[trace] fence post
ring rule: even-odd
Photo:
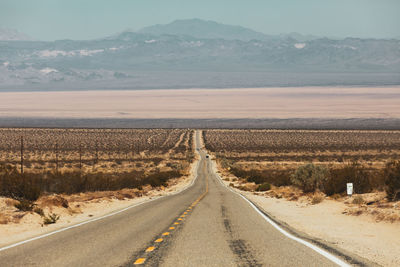
[[[56,154],[56,174],[58,174],[58,142],[56,142],[55,148],[56,152],[55,150]]]
[[[96,151],[96,158],[95,162],[98,163],[98,142],[96,142],[96,147],[95,145]]]
[[[21,174],[23,174],[24,168],[23,170],[24,160],[24,143],[23,136],[21,136],[21,158],[20,162],[21,166]]]
[[[82,144],[79,144],[79,167],[81,171],[82,168]]]

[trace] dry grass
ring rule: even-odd
[[[7,196],[18,199],[36,200],[40,195],[45,196],[49,194],[72,194],[81,192],[114,191],[112,198],[121,199],[137,197],[138,192],[126,191],[130,189],[136,189],[140,190],[147,185],[163,188],[168,186],[168,181],[188,174],[190,164],[194,159],[193,146],[193,131],[182,129],[141,129],[137,130],[105,129],[0,129],[0,195]],[[49,207],[63,205],[66,209],[68,205],[59,195],[47,197],[41,201],[48,202]],[[20,171],[21,148],[23,148],[23,175]],[[23,137],[23,147],[20,141]]]
[[[215,153],[218,158],[222,158],[246,165],[250,165],[253,169],[257,168],[261,169],[266,167],[273,168],[292,168],[307,162],[312,162],[327,165],[339,165],[350,162],[357,161],[372,168],[380,168],[384,167],[386,163],[392,159],[400,158],[400,131],[359,131],[339,130],[335,131],[331,130],[208,130],[204,132],[206,148]]]
[[[393,223],[396,222],[400,222],[400,201],[396,202],[386,203],[384,200],[377,202],[372,205],[356,204],[356,206],[350,206],[342,213],[353,216],[367,215],[373,218],[376,222],[385,221]]]
[[[325,196],[321,194],[315,194],[311,199],[311,204],[313,205],[321,203],[325,198]]]
[[[40,173],[50,170],[56,171],[58,164],[58,172],[65,172],[72,171],[79,169],[85,172],[96,170],[100,172],[108,171],[121,172],[137,169],[139,164],[143,170],[149,167],[156,167],[161,161],[181,161],[192,160],[193,131],[176,129],[119,129],[31,129],[5,128],[0,130],[0,164],[8,164],[19,167],[21,155],[21,137],[23,138],[24,170],[34,173]]]

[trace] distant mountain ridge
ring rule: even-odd
[[[218,23],[214,21],[209,21],[198,19],[188,19],[186,20],[176,20],[168,24],[159,24],[143,28],[136,32],[140,33],[144,33],[156,35],[175,35],[182,36],[186,35],[201,39],[213,39],[236,40],[246,41],[257,40],[265,41],[270,40],[275,40],[283,38],[292,38],[301,41],[311,40],[321,38],[321,37],[310,35],[304,35],[294,32],[286,34],[274,35],[270,35],[252,30],[241,26],[237,26]]]
[[[218,23],[214,21],[207,21],[199,19],[189,19],[187,20],[176,20],[168,24],[159,24],[143,28],[137,32],[140,33],[144,33],[156,35],[176,35],[180,36],[185,35],[201,39],[213,39],[236,40],[248,41],[253,40],[266,40],[271,38],[267,35],[241,26],[235,26]]]
[[[16,30],[12,29],[2,28],[0,26],[0,41],[31,41],[34,39],[29,36]]]
[[[166,25],[157,25],[144,28],[138,32],[126,31],[105,38],[84,41],[60,40],[52,42],[16,40],[0,41],[0,88],[83,88],[113,87],[118,88],[221,87],[299,86],[304,85],[343,85],[400,84],[400,41],[395,39],[389,40],[349,38],[338,40],[301,35],[294,33],[275,36],[266,35],[246,28],[193,19],[194,20],[178,20]],[[332,75],[335,73],[345,73],[342,75]]]

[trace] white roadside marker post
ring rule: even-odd
[[[351,197],[353,193],[353,183],[347,183],[347,195]]]

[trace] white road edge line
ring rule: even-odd
[[[195,169],[195,177],[190,184],[178,191],[151,199],[147,200],[141,202],[114,212],[105,215],[92,219],[70,226],[53,231],[45,234],[28,239],[0,248],[0,252],[5,250],[25,244],[30,242],[50,236],[70,229],[76,228],[83,225],[103,219],[121,213],[138,206],[147,203],[166,197],[178,194],[192,187],[197,179],[198,175],[199,161],[200,163],[201,158],[197,161]],[[196,152],[200,155],[197,151],[197,149],[196,148]]]
[[[276,229],[284,235],[289,238],[308,247],[323,256],[340,266],[346,267],[350,267],[351,265],[342,260],[330,253],[311,243],[295,236],[289,233],[283,229],[258,209],[260,208],[257,207],[250,201],[244,196],[238,192],[237,192],[224,184],[221,177],[220,177],[218,173],[215,172],[216,168],[215,161],[210,159],[211,163],[212,162],[214,174],[215,174],[221,184],[228,189],[241,197],[247,202],[249,203],[251,207],[257,211],[262,217]]]

